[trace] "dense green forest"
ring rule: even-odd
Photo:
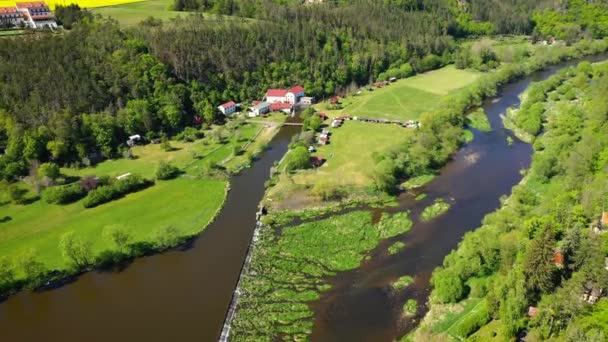
[[[505,340],[526,331],[531,340],[602,341],[606,339],[606,299],[595,298],[608,288],[608,275],[605,262],[608,244],[607,225],[600,222],[606,199],[606,170],[608,151],[608,103],[605,95],[608,91],[608,65],[583,62],[576,67],[563,70],[545,81],[532,85],[526,93],[525,99],[516,117],[526,116],[543,126],[544,134],[535,128],[534,152],[531,168],[527,170],[524,182],[514,188],[512,196],[505,200],[501,209],[485,218],[483,226],[474,232],[467,234],[457,250],[445,258],[444,265],[433,273],[433,286],[432,301],[436,303],[454,303],[466,298],[484,298],[484,308],[470,318],[460,333],[465,338],[493,319],[499,323],[497,331]],[[516,121],[526,125],[527,120]]]

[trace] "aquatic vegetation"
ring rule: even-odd
[[[392,255],[396,254],[400,251],[405,247],[405,243],[401,242],[402,241],[397,241],[388,248],[388,251],[390,255]]]
[[[487,132],[492,130],[490,123],[487,116],[482,108],[480,108],[475,111],[471,113],[467,116],[466,121],[467,126],[471,127],[480,131]]]
[[[304,338],[310,333],[313,325],[312,312],[306,304],[319,298],[320,292],[329,290],[330,286],[325,279],[339,272],[357,268],[370,250],[376,247],[381,240],[407,231],[412,225],[407,213],[385,214],[377,225],[373,225],[370,212],[356,211],[350,213],[282,229],[279,233],[270,226],[266,226],[261,230],[257,246],[254,250],[252,265],[243,282],[242,293],[232,327],[232,341],[271,340],[279,336],[286,340],[296,340]]]
[[[419,188],[425,185],[431,181],[437,176],[433,174],[425,174],[420,176],[410,178],[405,182],[402,184],[402,188],[407,189]]]
[[[444,199],[437,199],[433,204],[425,208],[421,216],[422,220],[424,221],[428,221],[441,215],[445,213],[450,209],[451,205],[443,200]]]
[[[413,282],[413,278],[410,276],[406,276],[408,275],[398,278],[392,285],[392,286],[395,290],[399,290],[403,289],[407,287]]]
[[[413,315],[416,313],[417,309],[417,301],[414,299],[408,299],[404,305],[402,310],[404,315]]]

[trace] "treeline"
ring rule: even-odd
[[[432,173],[444,164],[464,141],[463,129],[466,122],[466,114],[469,109],[480,105],[482,100],[495,95],[499,87],[509,82],[542,69],[546,66],[565,60],[608,50],[608,40],[594,42],[584,41],[572,46],[559,46],[537,49],[534,56],[524,59],[516,64],[508,64],[498,68],[495,72],[484,75],[472,85],[446,98],[439,109],[432,113],[424,113],[420,118],[421,125],[415,134],[410,135],[405,143],[392,148],[388,151],[375,157],[375,167],[371,174],[376,189],[381,191],[390,192],[396,191],[399,181],[405,179]]]
[[[468,297],[485,298],[486,315],[479,315],[477,320],[468,324],[461,337],[466,337],[493,319],[497,320],[502,338],[509,339],[525,330],[529,340],[603,341],[608,334],[605,316],[608,301],[601,298],[608,287],[608,273],[605,262],[608,252],[608,234],[597,234],[596,227],[608,228],[599,222],[607,195],[606,191],[608,158],[608,102],[603,94],[608,93],[608,68],[605,64],[593,66],[587,62],[559,74],[540,87],[547,89],[548,97],[528,97],[527,101],[547,106],[543,113],[545,133],[536,138],[532,164],[523,183],[515,187],[511,196],[498,211],[485,217],[482,228],[466,235],[456,251],[447,256],[442,267],[435,271],[432,278],[434,289],[431,297],[433,302],[453,303]],[[585,79],[585,85],[577,89],[574,100],[559,94],[554,85],[564,75],[572,76],[566,83]]]

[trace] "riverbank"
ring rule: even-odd
[[[411,195],[403,195],[398,208],[388,209],[389,213],[411,208],[414,222],[414,232],[397,237],[407,246],[394,257],[386,257],[393,254],[386,250],[396,241],[384,241],[369,250],[368,259],[352,270],[326,276],[331,287],[321,292],[319,296],[304,302],[292,293],[286,292],[282,300],[291,303],[288,299],[292,294],[295,302],[306,303],[315,313],[314,317],[301,312],[295,317],[304,324],[299,331],[285,331],[281,322],[275,321],[275,325],[254,326],[251,314],[241,318],[238,310],[235,322],[243,329],[261,329],[268,334],[308,334],[312,324],[312,337],[340,339],[366,336],[385,341],[401,335],[412,328],[425,311],[423,304],[426,300],[428,276],[409,273],[413,265],[403,266],[400,270],[386,264],[398,263],[402,265],[413,259],[418,260],[418,268],[425,264],[430,272],[466,231],[476,227],[482,216],[497,206],[500,194],[508,193],[510,187],[520,181],[519,164],[525,163],[527,147],[519,141],[508,147],[502,128],[496,131],[501,126],[499,117],[514,99],[505,102],[488,103],[485,107],[493,128],[492,132],[474,131],[476,138],[482,141],[468,145],[453,157],[453,165],[448,165],[441,175],[429,184],[425,190],[430,192],[430,196],[417,203]],[[537,60],[532,59],[522,66],[507,65],[491,75],[482,78],[473,88],[482,91],[483,97],[495,95],[497,88],[512,80],[528,75],[548,65],[574,57],[569,53],[576,52],[576,48],[565,48],[566,53],[559,53],[545,60],[545,65],[539,65]],[[450,192],[455,194],[455,204],[445,215],[427,222],[422,222],[419,217],[424,209],[442,196],[447,190],[443,189],[438,193],[433,192],[436,187],[447,187],[454,187]],[[457,230],[441,236],[441,240],[452,239],[440,247],[444,254],[438,251],[424,261],[419,260],[426,247],[423,236],[428,239],[428,232],[439,228],[443,224],[453,227],[455,221]],[[256,273],[251,273],[253,287],[244,291],[246,295],[255,297],[240,309],[263,315],[267,312],[263,298],[255,287],[256,281],[262,282]],[[399,293],[383,292],[382,298],[377,298],[378,289],[404,275],[420,277],[412,285]],[[490,181],[484,189],[477,183],[473,186],[460,171],[472,168],[485,172],[492,168],[492,177],[484,176]],[[405,301],[412,299],[412,294],[419,303],[417,313],[404,322],[402,314],[398,320],[391,313],[397,307],[401,310]],[[490,137],[504,154],[486,155],[482,152],[488,148],[482,145]],[[354,327],[350,323],[356,314],[364,315],[370,322],[363,327]],[[268,244],[280,245],[282,236],[279,230]],[[481,190],[480,198],[472,203],[470,197],[473,189]],[[318,225],[315,234],[325,234],[327,229],[331,230],[331,226]],[[298,280],[290,279],[286,286],[297,289]],[[511,164],[498,171],[493,169],[503,163],[511,159]],[[496,197],[490,197],[486,190],[497,186]],[[271,293],[276,289],[272,286],[262,286],[264,294]],[[464,109],[480,100],[471,99],[463,103]],[[366,314],[356,305],[357,301],[366,303]],[[462,208],[471,205],[478,211],[474,212]],[[260,242],[261,250],[273,248]],[[319,239],[318,246],[323,246],[327,241]],[[503,182],[492,183],[491,179],[498,178]],[[370,298],[376,298],[373,305],[369,304]],[[337,313],[336,307],[346,306]],[[475,92],[466,94],[474,98]],[[383,275],[382,270],[391,271]],[[468,198],[463,204],[461,198]],[[404,255],[412,259],[404,260]],[[603,44],[600,52],[606,48]]]
[[[0,225],[0,255],[12,257],[2,257],[2,265],[7,268],[11,276],[0,281],[0,291],[6,296],[24,288],[49,287],[86,270],[126,263],[137,257],[154,253],[183,244],[202,232],[216,217],[224,205],[229,188],[226,174],[212,165],[224,166],[226,171],[234,173],[249,165],[277,133],[281,125],[279,121],[272,125],[255,123],[237,124],[240,139],[217,143],[208,140],[217,133],[206,133],[207,138],[191,141],[170,141],[170,151],[163,151],[159,145],[152,144],[131,148],[131,158],[105,161],[93,167],[77,169],[61,169],[62,175],[67,178],[91,179],[95,177],[115,177],[127,174],[138,174],[150,179],[154,178],[159,162],[169,163],[179,169],[182,175],[173,180],[157,180],[153,186],[92,209],[85,209],[81,200],[65,205],[49,204],[35,195],[26,182],[19,184],[29,200],[22,203],[11,203],[10,198],[1,198],[0,215],[3,219]],[[60,243],[65,234],[72,232],[87,247],[81,252],[86,254],[88,261],[85,265],[73,265],[71,259],[64,256]],[[105,231],[119,230],[127,241],[125,245],[117,246],[113,237]],[[28,271],[24,265],[25,261],[36,263],[37,267],[34,271]],[[236,152],[236,157],[228,158]]]
[[[606,102],[599,94],[605,93],[608,82],[605,67],[584,62],[577,66],[564,69],[546,80],[533,84],[520,109],[516,111],[520,123],[538,120],[542,125],[535,138],[531,167],[526,172],[526,178],[515,187],[512,194],[499,209],[486,217],[482,226],[463,240],[458,248],[445,258],[443,266],[434,272],[431,310],[411,339],[423,341],[431,339],[461,340],[468,337],[473,340],[498,341],[510,339],[517,335],[540,340],[566,340],[575,332],[580,336],[603,335],[608,331],[601,325],[588,325],[607,303],[606,299],[580,299],[588,288],[602,288],[608,285],[604,259],[608,256],[608,251],[604,247],[608,237],[597,233],[596,227],[601,216],[605,193],[600,184],[605,184],[605,158],[600,157],[605,149],[605,124]],[[480,253],[479,263],[472,263],[474,253]],[[541,110],[537,113],[528,111],[535,106]],[[582,254],[595,257],[579,259]],[[552,161],[553,166],[547,169],[547,161]],[[461,264],[465,259],[468,266]]]

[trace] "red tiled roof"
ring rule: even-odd
[[[283,97],[287,94],[287,90],[283,89],[268,89],[266,95],[266,96],[277,97]]]
[[[37,2],[17,2],[16,5],[17,8],[35,8],[48,7],[46,3],[41,1]]]
[[[554,264],[558,266],[562,266],[564,263],[564,258],[563,254],[559,251],[555,251],[553,257]]]
[[[236,105],[236,103],[232,101],[229,101],[229,102],[222,104],[221,107],[226,108],[231,107]]]
[[[270,106],[270,109],[273,110],[291,109],[292,108],[292,104],[288,103],[278,102],[274,103],[273,102]]]
[[[7,13],[17,13],[17,12],[16,8],[12,7],[0,7],[0,13],[4,14]]]
[[[297,85],[289,89],[290,92],[294,94],[301,93],[299,92],[304,92],[304,88],[301,86],[299,85]]]

